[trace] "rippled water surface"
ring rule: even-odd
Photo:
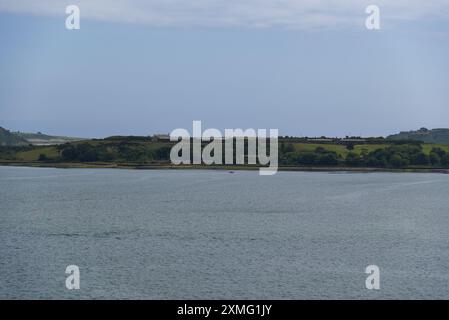
[[[377,173],[362,174],[281,172],[274,176],[259,176],[257,172],[236,171],[233,175],[226,171],[174,170],[149,171],[97,169],[57,169],[0,167],[0,298],[103,298],[182,299],[248,298],[255,299],[360,298],[364,299],[405,298],[449,298],[449,176],[441,174]],[[372,264],[378,265],[381,272],[381,290],[365,290],[365,267]],[[65,267],[74,264],[81,270],[81,289],[68,291],[65,287]]]

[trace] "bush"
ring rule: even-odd
[[[345,160],[348,165],[357,166],[361,164],[362,164],[362,160],[360,156],[355,153],[351,152],[350,151],[347,155]]]
[[[155,154],[155,158],[158,160],[168,160],[170,159],[170,155],[171,147],[168,146],[164,146],[156,150]]]
[[[338,163],[338,158],[336,153],[327,153],[319,155],[316,161],[317,164],[322,165],[337,165]]]
[[[409,161],[398,154],[394,154],[391,158],[390,160],[390,164],[394,167],[400,168],[401,167],[407,166],[409,163]]]
[[[449,166],[449,154],[445,154],[441,159],[441,165],[447,167]]]
[[[107,157],[103,157],[104,153],[106,153],[104,149],[100,147],[93,146],[87,143],[84,143],[76,145],[68,145],[64,147],[61,153],[62,159],[66,161],[74,161],[87,162],[100,161]]]
[[[317,159],[317,155],[315,153],[311,152],[305,152],[307,153],[302,153],[298,155],[297,163],[301,165],[313,165],[315,164]]]
[[[429,156],[430,160],[430,162],[432,165],[433,166],[439,166],[441,163],[441,159],[438,153],[434,152],[431,152]]]
[[[410,157],[410,163],[414,165],[428,165],[429,163],[429,156],[428,156],[422,152],[417,152],[419,153],[412,154]]]

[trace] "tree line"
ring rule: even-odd
[[[370,151],[364,149],[360,152],[354,152],[354,145],[347,144],[346,156],[324,147],[320,146],[311,151],[297,151],[292,143],[280,143],[278,152],[280,165],[315,166],[340,166],[363,167],[399,168],[415,166],[449,167],[449,154],[441,148],[435,147],[428,153],[424,152],[422,143],[394,143],[384,148],[380,148]],[[120,162],[145,163],[156,161],[169,162],[170,156],[171,144],[150,147],[147,144],[129,141],[119,141],[104,143],[70,143],[59,146],[61,160],[69,162]],[[42,161],[47,160],[43,157]]]
[[[344,157],[334,151],[327,150],[323,147],[317,147],[314,151],[308,152],[296,152],[293,145],[288,145],[280,148],[280,163],[284,165],[318,166],[323,165],[335,166],[337,165],[361,167],[402,168],[409,166],[449,167],[449,154],[444,150],[437,147],[433,148],[429,154],[425,153],[421,144],[417,143],[412,144],[393,144],[385,148],[380,148],[369,152],[363,149],[361,153],[352,152],[353,146],[347,146],[350,152]]]

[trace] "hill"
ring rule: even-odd
[[[28,141],[21,137],[1,127],[0,128],[0,146],[22,146],[27,145],[30,143]]]
[[[80,138],[61,136],[53,136],[44,134],[39,132],[37,133],[32,133],[16,132],[10,131],[4,128],[0,127],[0,146],[22,146],[32,144],[30,145],[43,146],[56,145],[63,144],[69,142],[81,141],[87,139]]]
[[[444,128],[430,130],[425,128],[422,128],[416,131],[409,131],[401,132],[398,134],[391,135],[387,137],[387,139],[396,140],[414,140],[429,143],[444,144],[449,145],[449,129],[442,129]]]
[[[30,133],[16,132],[11,133],[21,138],[26,140],[29,143],[35,145],[54,145],[63,144],[69,142],[80,141],[86,139],[80,138],[61,136],[53,136],[44,134],[39,132],[37,133]]]

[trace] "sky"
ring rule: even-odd
[[[49,134],[99,138],[114,135],[148,135],[156,133],[168,133],[177,128],[192,130],[192,120],[201,120],[204,128],[216,128],[224,132],[225,128],[279,129],[280,135],[309,136],[383,136],[404,130],[449,127],[449,0],[380,0],[320,0],[114,0],[63,1],[59,0],[0,0],[0,126],[15,131],[35,132],[40,131]],[[79,5],[81,13],[81,30],[67,30],[65,7],[71,4]],[[365,26],[367,4],[376,4],[380,7],[381,30],[367,30]]]

